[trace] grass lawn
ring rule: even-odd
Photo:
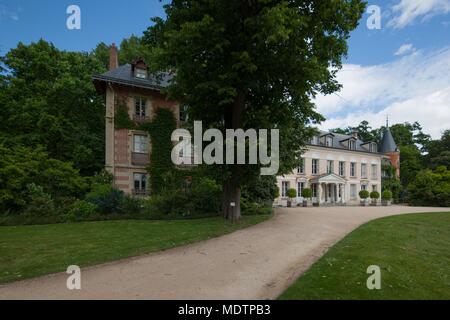
[[[402,215],[383,218],[370,222],[357,229],[333,247],[316,263],[288,289],[281,295],[280,299],[433,299],[450,299],[450,212]],[[370,275],[365,273],[369,265],[378,265],[381,269],[381,290],[368,290],[366,286],[367,279]]]
[[[188,220],[166,221],[109,221],[30,226],[0,227],[0,283],[6,282],[58,272],[65,271],[69,265],[86,266],[161,250],[215,237],[241,229],[268,219],[270,215],[244,216],[239,223],[233,224],[221,218],[211,218]]]

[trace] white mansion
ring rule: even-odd
[[[280,197],[274,201],[280,205],[287,205],[287,195],[287,189],[295,189],[297,193],[296,202],[302,202],[301,192],[305,188],[311,188],[313,195],[313,204],[359,204],[359,191],[364,190],[381,192],[382,163],[391,163],[397,170],[397,177],[399,173],[399,152],[388,126],[382,140],[381,147],[374,142],[365,142],[359,139],[356,131],[351,135],[345,135],[327,132],[322,132],[317,136],[315,136],[307,147],[307,151],[302,156],[302,165],[290,174],[277,177]]]

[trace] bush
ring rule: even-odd
[[[450,171],[444,166],[439,166],[434,171],[428,170],[423,170],[418,173],[412,183],[408,187],[409,197],[409,201],[412,205],[419,206],[433,206],[446,207],[450,206]]]
[[[364,200],[365,199],[369,198],[369,192],[366,190],[361,190],[359,193],[359,197]]]
[[[28,217],[42,217],[56,215],[55,205],[51,196],[43,191],[43,188],[34,184],[27,185],[29,196],[29,201],[27,206],[23,214]]]
[[[391,200],[393,196],[391,191],[387,190],[386,190],[382,192],[382,200],[389,201]]]
[[[380,196],[379,192],[375,191],[374,191],[370,193],[370,198],[374,200],[379,199],[380,197]]]
[[[308,199],[312,197],[312,190],[309,188],[305,188],[303,189],[301,194],[303,198],[308,198]]]
[[[295,189],[291,188],[292,189],[288,189],[287,192],[287,197],[293,199],[291,198],[296,198],[297,192]]]
[[[129,196],[125,196],[122,203],[120,211],[124,214],[137,215],[142,213],[143,212],[144,204],[145,200],[140,198]]]
[[[122,206],[124,201],[124,195],[123,191],[116,189],[109,185],[95,185],[90,193],[88,193],[86,197],[86,201],[90,202],[98,207],[98,211],[102,214],[116,214],[121,213]]]
[[[272,212],[272,207],[270,206],[265,205],[261,203],[252,202],[245,198],[241,198],[241,211],[242,215],[248,215],[246,216],[253,215],[270,215]]]
[[[93,216],[97,213],[98,209],[98,208],[95,204],[82,200],[77,200],[72,206],[70,210],[68,211],[67,216],[67,220],[70,221],[80,221],[85,220]]]

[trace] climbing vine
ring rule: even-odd
[[[136,126],[129,116],[127,106],[124,104],[118,104],[116,110],[115,114],[114,123],[116,129],[135,129]]]

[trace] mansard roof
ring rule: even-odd
[[[134,69],[132,64],[125,64],[113,70],[108,71],[102,74],[94,75],[93,78],[94,84],[98,92],[102,93],[105,91],[106,85],[108,82],[117,84],[130,86],[147,89],[155,90],[160,91],[168,86],[173,77],[173,74],[166,72],[162,72],[151,74],[145,79],[136,78],[134,75],[133,70]]]
[[[349,150],[352,151],[366,152],[374,153],[372,152],[371,152],[362,146],[366,145],[372,142],[366,142],[362,140],[351,135],[347,135],[336,133],[332,133],[333,137],[332,145],[331,147],[327,147],[324,145],[317,145],[311,144],[309,145],[327,148],[330,148],[346,150],[348,151],[349,149],[348,145],[347,145],[343,143],[349,140],[353,140],[356,142],[355,145],[356,150]],[[331,134],[330,132],[326,131],[319,131],[318,137],[322,137]]]

